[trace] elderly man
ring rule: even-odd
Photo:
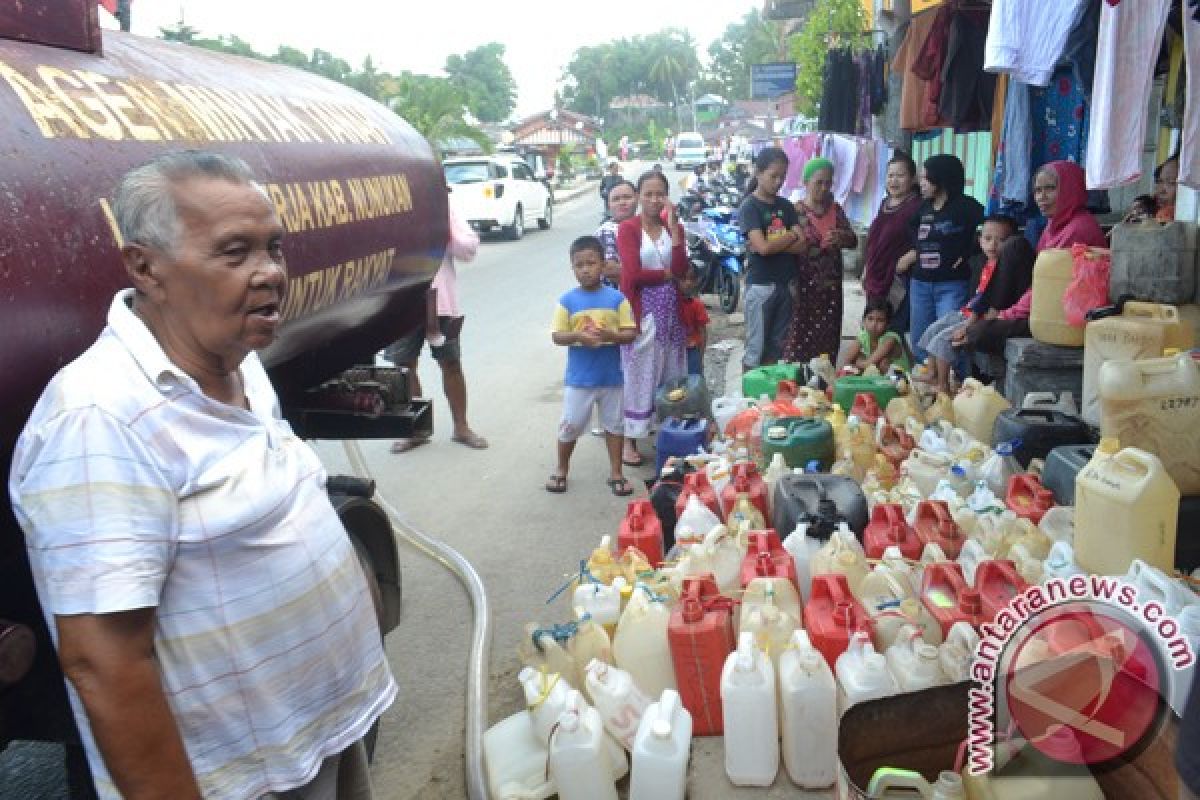
[[[291,433],[256,351],[275,338],[286,279],[281,224],[271,203],[242,161],[209,153],[170,153],[125,175],[116,192],[114,210],[124,242],[123,258],[132,288],[117,293],[96,344],[55,376],[39,400],[17,445],[9,488],[100,798],[322,798],[371,796],[361,739],[396,696],[368,590],[351,544],[323,489],[325,474],[313,450]]]

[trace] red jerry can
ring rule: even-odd
[[[975,576],[975,585],[981,597],[984,615],[988,621],[994,620],[997,614],[1010,603],[1013,598],[1025,590],[1028,585],[1018,572],[1013,561],[1008,560],[990,560],[979,563]]]
[[[624,553],[627,548],[632,547],[641,552],[652,566],[658,566],[663,560],[664,539],[661,523],[648,499],[636,499],[628,504],[626,515],[622,520],[618,532],[617,552]]]
[[[792,406],[799,393],[799,387],[795,380],[778,380],[775,398],[775,403],[786,403]]]
[[[725,661],[735,644],[732,616],[733,600],[719,594],[715,579],[710,572],[684,579],[680,600],[671,614],[668,629],[668,641],[681,700],[692,716],[694,736],[720,735],[723,731],[723,714],[720,689],[721,675]]]
[[[855,397],[849,415],[857,417],[862,423],[874,425],[883,413],[874,394],[866,392],[860,392]]]
[[[748,462],[733,464],[730,481],[723,488],[721,500],[723,508],[732,509],[737,501],[738,494],[746,494],[751,502],[763,516],[764,520],[770,520],[771,516],[768,505],[766,485],[755,464]]]
[[[958,559],[965,538],[950,512],[947,503],[943,501],[921,501],[917,507],[913,528],[923,547],[930,543],[938,544],[950,560]]]
[[[941,627],[943,636],[947,636],[954,623],[964,621],[976,628],[986,620],[979,592],[967,586],[960,565],[954,562],[940,562],[926,566],[924,574],[921,595],[922,602]]]
[[[689,497],[694,494],[698,495],[702,503],[710,509],[719,519],[723,518],[716,494],[705,472],[702,470],[684,475],[683,485],[676,502],[676,516],[682,515]]]
[[[870,520],[864,531],[863,542],[866,555],[868,559],[880,559],[888,546],[897,546],[905,558],[916,560],[920,558],[924,545],[913,530],[907,523],[903,507],[898,504],[878,504],[872,510]]]
[[[897,469],[908,458],[912,450],[916,448],[916,443],[912,436],[906,431],[891,425],[886,425],[880,430],[879,443],[879,450]]]
[[[811,596],[803,611],[804,625],[815,648],[819,650],[830,665],[836,664],[837,657],[847,649],[850,638],[855,632],[860,631],[871,634],[870,618],[859,601],[850,590],[844,574],[826,574],[813,576]]]
[[[1014,475],[1010,479],[1005,499],[1007,507],[1020,517],[1024,517],[1037,525],[1048,510],[1054,506],[1054,497],[1052,492],[1043,486],[1039,477],[1026,473]]]
[[[794,560],[790,553],[784,549],[776,531],[771,529],[756,531],[750,531],[747,538],[748,544],[747,551],[742,563],[740,575],[741,586],[745,588],[754,577],[783,577],[789,579],[799,590],[798,579]]]

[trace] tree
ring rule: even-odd
[[[829,46],[829,34],[835,32],[843,35],[849,32],[862,31],[866,29],[865,13],[860,0],[818,0],[799,33],[791,39],[791,53],[797,64],[796,98],[798,112],[814,116],[817,112],[822,91],[824,66]]]
[[[710,79],[720,84],[719,93],[731,100],[750,100],[750,67],[754,64],[791,60],[789,41],[792,26],[788,23],[765,19],[757,8],[747,13],[739,23],[730,24],[721,37],[709,46],[710,65],[709,70]]]
[[[486,151],[491,150],[491,144],[485,133],[465,122],[466,100],[457,87],[447,78],[418,75],[407,72],[396,78],[396,94],[388,98],[387,103],[392,110],[402,117],[429,141],[437,151],[440,142],[457,137],[469,138]]]
[[[467,107],[476,118],[484,122],[500,122],[507,118],[513,110],[516,102],[517,86],[510,70],[504,62],[505,46],[496,41],[472,49],[463,55],[452,55],[447,58],[444,69],[450,81],[466,99]]]

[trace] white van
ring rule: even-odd
[[[706,146],[703,138],[698,132],[686,132],[678,134],[675,142],[674,163],[675,170],[685,170],[707,163],[707,155]]]

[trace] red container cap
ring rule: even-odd
[[[972,616],[976,616],[982,613],[983,608],[981,595],[978,590],[971,588],[961,590],[958,597],[958,604],[959,610],[968,615]]]
[[[685,623],[697,623],[704,619],[706,611],[702,602],[698,599],[694,597],[688,597],[682,601],[682,618]]]

